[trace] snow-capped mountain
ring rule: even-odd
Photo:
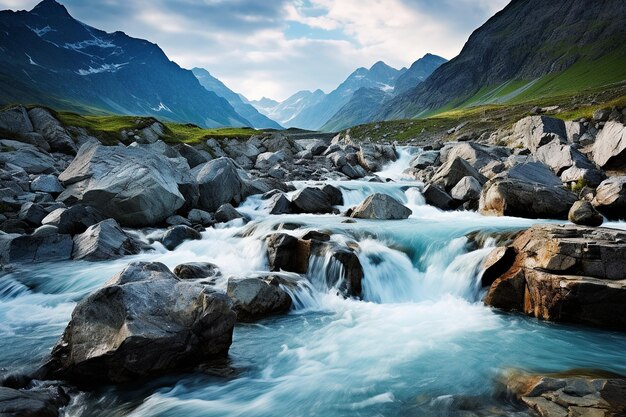
[[[349,102],[355,92],[361,88],[372,88],[387,92],[393,91],[396,79],[405,72],[406,68],[398,70],[391,67],[380,60],[369,69],[361,67],[356,70],[332,92],[325,94],[319,89],[314,92],[306,91],[301,91],[295,94],[273,108],[262,107],[257,103],[253,103],[257,109],[286,127],[295,127],[313,130],[318,130],[338,111]]]
[[[221,126],[250,126],[250,122],[236,112],[227,100],[203,88],[191,71],[185,70],[170,60],[158,46],[145,40],[132,38],[121,32],[107,33],[73,19],[65,7],[53,0],[44,0],[30,11],[0,11],[0,103],[38,103],[61,109],[139,115],[151,115],[167,120],[189,122],[208,127]]]

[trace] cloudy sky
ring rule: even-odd
[[[204,67],[234,90],[253,100],[265,96],[281,100],[299,90],[320,88],[328,93],[359,66],[368,67],[380,59],[397,68],[408,65],[428,52],[450,59],[459,52],[470,33],[507,4],[509,0],[88,0],[60,0],[74,17],[92,26],[108,31],[121,30],[132,36],[156,42],[172,60],[187,68]],[[38,0],[0,0],[1,9],[31,9]]]

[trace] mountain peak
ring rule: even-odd
[[[371,66],[369,70],[372,71],[374,71],[382,69],[387,69],[392,68],[384,62],[382,61],[377,61],[376,63]]]
[[[31,13],[37,14],[43,16],[62,16],[71,17],[65,6],[59,3],[55,0],[43,0],[32,9]]]

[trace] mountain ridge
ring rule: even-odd
[[[193,74],[169,59],[157,45],[146,40],[133,38],[120,31],[108,33],[85,24],[73,18],[64,6],[53,0],[44,0],[30,11],[0,11],[0,47],[4,53],[0,57],[0,103],[38,103],[60,109],[101,114],[110,113],[157,117],[167,120],[193,123],[207,127],[232,126],[250,126],[250,122],[238,114],[226,100],[203,88]]]

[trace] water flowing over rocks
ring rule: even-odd
[[[546,320],[568,322],[626,330],[626,247],[626,233],[612,229],[577,226],[544,225],[534,226],[518,235],[508,248],[515,252],[515,258],[509,257],[507,265],[499,264],[498,269],[503,272],[493,281],[484,300],[486,304],[503,309],[520,311],[532,316]]]
[[[209,291],[205,286],[188,281],[181,281],[161,263],[131,263],[101,288],[80,302],[73,311],[72,318],[60,340],[52,351],[50,360],[43,368],[49,378],[64,378],[87,384],[99,381],[121,382],[189,368],[209,359],[226,355],[231,344],[233,328],[236,318],[229,299],[223,294]]]

